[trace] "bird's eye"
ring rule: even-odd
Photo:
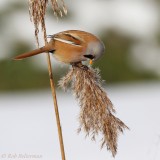
[[[95,56],[90,54],[89,55],[85,55],[83,56],[90,59],[94,59],[95,57]]]

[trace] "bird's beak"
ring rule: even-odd
[[[90,58],[89,64],[92,65],[93,64],[93,60],[91,59]]]
[[[89,55],[85,55],[83,56],[89,59],[89,63],[91,66],[95,57],[94,55],[90,54]]]

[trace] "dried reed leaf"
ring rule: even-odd
[[[66,90],[68,86],[69,83],[71,83],[72,89],[75,96],[79,103],[80,107],[80,113],[79,118],[80,126],[78,130],[79,133],[82,130],[84,130],[87,136],[91,136],[91,140],[95,140],[96,135],[101,134],[102,136],[102,141],[101,145],[102,149],[106,145],[107,149],[111,151],[113,156],[115,156],[117,151],[117,146],[118,136],[120,132],[124,133],[123,132],[124,129],[128,129],[128,128],[121,120],[114,116],[115,110],[112,103],[104,90],[101,85],[102,81],[99,72],[99,70],[91,68],[88,67],[81,64],[77,64],[79,65],[73,65],[73,66],[65,77],[62,78],[59,82],[60,87],[61,87]]]
[[[45,19],[46,9],[48,2],[48,0],[28,0],[29,6],[29,12],[31,21],[34,23],[35,31],[36,43],[37,41],[38,47],[39,45],[39,41],[38,37],[39,31],[39,27],[40,25],[43,33],[43,34],[45,42],[47,42],[46,30]],[[63,0],[51,0],[51,3],[53,11],[55,16],[57,17],[61,16],[61,17],[66,14],[67,14],[67,9]]]

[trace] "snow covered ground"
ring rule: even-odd
[[[60,156],[58,138],[51,94],[49,90],[39,90],[39,91],[20,93],[0,93],[0,160],[8,159],[7,160],[13,159],[16,160],[23,159],[36,160],[34,159],[47,160],[61,160]],[[112,100],[117,111],[117,116],[122,120],[130,127],[130,131],[125,131],[124,135],[120,135],[119,141],[118,152],[115,160],[160,160],[160,83],[156,82],[157,83],[144,83],[108,86],[106,89],[111,100]],[[84,133],[77,135],[76,130],[78,127],[78,119],[79,107],[71,94],[58,92],[57,94],[62,127],[66,154],[66,160],[111,160],[112,158],[110,153],[105,149],[100,150],[100,145],[99,141],[93,142],[88,138],[85,139]],[[35,158],[28,158],[31,154]]]

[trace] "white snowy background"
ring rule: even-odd
[[[0,159],[4,159],[1,155],[18,154],[37,155],[41,155],[43,160],[60,160],[60,155],[57,131],[52,99],[50,91],[46,90],[41,90],[37,92],[1,94],[0,95]],[[160,115],[159,117],[160,110],[160,83],[149,83],[143,84],[139,83],[139,84],[126,85],[108,86],[106,89],[111,100],[112,100],[117,111],[117,116],[122,120],[130,127],[130,131],[126,130],[123,135],[120,135],[118,144],[118,153],[115,159],[118,160],[160,160]],[[58,100],[61,122],[63,133],[65,150],[66,152],[66,159],[71,160],[80,160],[84,159],[101,160],[112,159],[111,154],[105,149],[100,150],[100,141],[93,142],[87,137],[85,140],[85,135],[81,132],[78,136],[76,132],[78,125],[78,119],[79,107],[71,94],[61,93],[58,92]],[[19,158],[12,158],[17,160]]]

